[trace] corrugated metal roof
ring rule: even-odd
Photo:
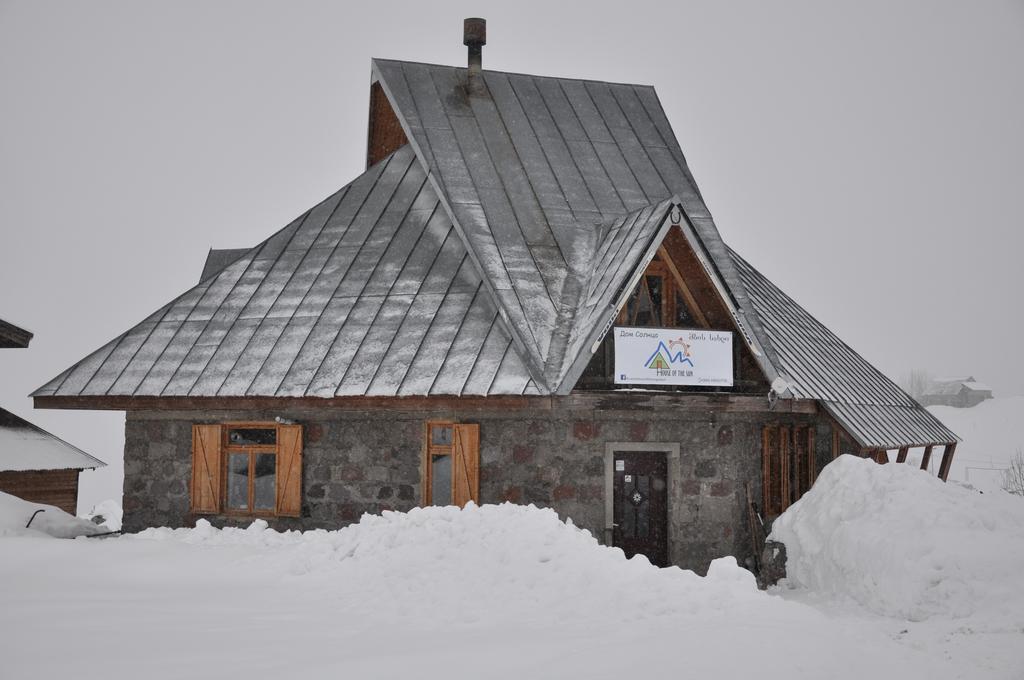
[[[90,455],[33,424],[0,407],[0,471],[26,471],[76,469],[93,469],[106,466],[104,462]]]
[[[832,415],[862,447],[880,448],[956,442],[957,437],[936,418],[736,253],[731,252],[753,306],[776,353],[779,373],[786,379],[795,398],[819,400]]]
[[[561,391],[563,377],[579,357],[565,351],[579,348],[567,340],[582,296],[609,230],[626,215],[637,214],[675,196],[739,306],[746,306],[742,284],[686,164],[685,158],[656,94],[651,86],[601,82],[484,71],[485,96],[467,96],[464,68],[376,59],[372,66],[413,147],[429,171],[430,177],[515,336],[516,344],[552,392]]]
[[[248,253],[250,248],[241,248],[239,249],[210,249],[199,280],[201,282],[220,272],[230,264]]]
[[[511,338],[466,251],[411,149],[405,146],[268,239],[35,392],[36,396],[287,396],[521,394],[537,389],[521,359],[511,348]]]
[[[617,315],[622,296],[632,290],[631,284],[649,263],[664,236],[664,227],[669,212],[676,204],[677,199],[673,197],[654,205],[645,207],[613,220],[597,248],[578,306],[565,355],[571,359],[575,357],[580,364],[589,361],[592,354],[590,345],[601,340]],[[567,362],[558,382],[570,391],[579,374],[572,375],[572,365]]]
[[[484,71],[485,93],[467,97],[464,68],[374,59],[373,69],[410,143],[260,245],[205,273],[201,283],[36,392],[35,396],[272,396],[565,394],[569,391],[629,284],[642,271],[667,226],[666,215],[679,208],[683,230],[721,294],[769,380],[779,376],[791,382],[793,398],[820,400],[864,447],[953,440],[953,436],[903,392],[734,253],[724,244],[689,172],[679,145],[652,87]]]

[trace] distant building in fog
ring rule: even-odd
[[[984,401],[993,397],[991,388],[986,385],[975,380],[973,376],[963,378],[936,380],[932,382],[919,399],[920,403],[924,406],[943,405],[964,408],[972,407]]]

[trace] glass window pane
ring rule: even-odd
[[[431,445],[447,446],[452,444],[452,426],[448,425],[436,425],[431,428]]]
[[[248,510],[249,453],[231,453],[228,460],[227,482],[228,510]]]
[[[675,295],[675,313],[674,326],[686,328],[693,327],[695,323],[682,296],[677,292]]]
[[[269,453],[258,453],[256,457],[254,472],[254,511],[274,511],[275,504],[276,455]]]
[[[451,455],[442,455],[440,456],[432,456],[432,505],[451,505],[451,500],[452,480]]]
[[[228,430],[228,441],[230,445],[272,445],[276,444],[276,428],[233,428]]]
[[[663,280],[661,276],[647,275],[646,278],[647,288],[649,292],[650,300],[651,323],[656,326],[662,325]]]

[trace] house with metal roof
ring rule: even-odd
[[[74,515],[77,509],[79,475],[82,470],[103,467],[105,463],[26,420],[0,407],[0,491],[21,497],[26,500],[56,506]],[[27,349],[34,334],[0,318],[0,348]]]
[[[932,380],[925,391],[921,394],[918,400],[923,406],[941,405],[962,408],[974,407],[984,401],[993,398],[992,388],[970,376],[957,378],[948,378]]]
[[[905,461],[910,447],[924,447],[925,469],[933,449],[942,446],[941,476],[947,475],[957,440],[954,434],[725,244],[703,200],[653,87],[482,70],[483,20],[465,22],[466,68],[377,59],[372,61],[366,171],[253,248],[211,252],[199,283],[34,392],[37,407],[126,410],[124,526],[187,525],[201,516],[226,525],[264,517],[280,528],[339,527],[369,513],[433,504],[516,502],[549,506],[605,541],[656,562],[703,570],[715,556],[755,556],[761,520],[770,521],[809,488],[821,466],[842,453]]]

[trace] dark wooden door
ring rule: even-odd
[[[667,525],[667,458],[664,452],[624,451],[614,453],[614,501],[613,510],[614,522],[613,541],[615,546],[622,548],[628,558],[641,553],[657,566],[668,566]]]

